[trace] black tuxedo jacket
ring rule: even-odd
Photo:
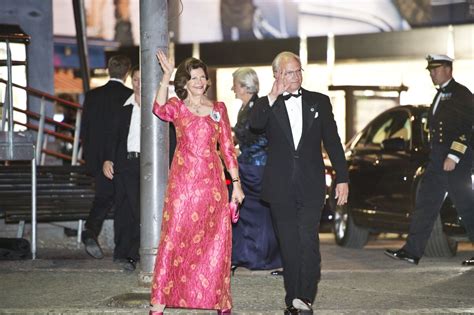
[[[430,108],[429,117],[430,137],[432,145],[444,147],[447,153],[452,154],[462,159],[466,153],[472,150],[471,145],[471,137],[473,129],[474,119],[474,104],[473,97],[469,89],[452,79],[446,87],[438,91]],[[433,109],[436,99],[441,92],[441,97],[433,116]]]
[[[304,202],[314,202],[322,204],[325,198],[325,175],[321,144],[323,143],[336,172],[336,183],[348,182],[348,174],[347,165],[334,118],[329,98],[325,95],[302,89],[302,104],[303,122],[302,135],[296,151],[293,141],[292,133],[286,107],[281,94],[270,108],[267,96],[258,99],[255,104],[250,119],[250,124],[253,129],[265,131],[268,141],[268,158],[264,173],[262,193],[261,198],[271,203],[284,201],[288,199],[289,193],[295,184],[302,188],[302,197]]]
[[[133,91],[119,82],[115,81],[110,81],[103,86],[91,90],[86,93],[83,108],[83,113],[81,125],[81,137],[83,148],[83,154],[86,164],[86,170],[89,174],[96,175],[102,171],[102,167],[104,160],[104,148],[106,141],[106,135],[109,131],[111,126],[111,118],[116,115]]]
[[[126,106],[122,106],[119,111],[117,116],[115,116],[108,133],[104,153],[105,160],[113,161],[114,165],[114,172],[118,173],[130,167],[129,159],[127,161],[127,144],[131,121],[132,113],[134,105],[128,105]]]

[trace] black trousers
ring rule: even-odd
[[[90,237],[96,239],[99,235],[101,231],[103,223],[108,213],[112,207],[114,202],[114,186],[113,181],[105,177],[101,170],[94,178],[95,180],[95,195],[92,207],[89,214],[88,218],[86,219],[85,226],[86,230],[84,233],[84,238]]]
[[[125,169],[117,171],[114,176],[114,182],[116,194],[116,207],[114,221],[114,236],[115,242],[114,259],[132,258],[138,261],[139,257],[140,237],[140,160],[138,159],[127,160],[127,165]]]
[[[321,214],[322,202],[302,202],[297,191],[290,193],[287,202],[270,203],[273,224],[279,243],[282,259],[284,271],[285,302],[287,306],[291,305],[293,299],[297,297],[306,298],[313,302],[316,296],[318,285],[321,275],[321,258],[319,246],[319,225]]]
[[[443,170],[443,164],[447,154],[447,149],[439,147],[433,147],[430,156],[430,161],[420,183],[419,190],[416,198],[415,209],[411,223],[408,237],[404,249],[409,253],[417,257],[422,257],[433,228],[434,224],[438,217],[441,208],[447,192],[462,220],[463,225],[467,232],[470,240],[474,242],[474,201],[471,178],[472,151],[466,151],[465,155],[458,163],[453,171],[447,172]]]

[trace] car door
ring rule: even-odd
[[[372,216],[378,209],[377,198],[381,193],[378,186],[382,176],[382,170],[379,166],[381,154],[381,149],[380,144],[389,136],[389,132],[393,119],[388,113],[383,113],[372,121],[362,132],[359,140],[352,144],[348,152],[348,159],[350,182],[350,203],[355,223],[362,226],[368,226],[373,219]]]
[[[412,158],[412,149],[413,121],[411,113],[408,109],[400,108],[391,112],[392,122],[389,131],[388,137],[382,142],[378,165],[381,174],[378,184],[377,196],[374,196],[378,211],[377,214],[378,225],[382,225],[388,228],[392,227],[398,231],[400,224],[409,224],[408,215],[412,207],[412,200],[411,196],[413,176],[418,166],[418,161]]]

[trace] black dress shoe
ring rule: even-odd
[[[119,265],[123,268],[124,271],[132,272],[132,271],[136,270],[137,260],[136,260],[132,258],[115,258],[114,257],[113,262]]]
[[[472,257],[472,258],[464,260],[462,263],[463,266],[474,266],[474,257]]]
[[[90,255],[92,257],[98,259],[102,259],[104,256],[103,252],[101,248],[96,239],[86,236],[82,238],[82,242],[84,243],[86,253]]]
[[[292,306],[288,306],[284,311],[284,315],[287,315],[300,314],[300,311],[293,306],[291,305]]]
[[[127,260],[124,265],[123,267],[125,271],[134,271],[136,270],[137,260],[136,260],[132,258],[127,258]]]
[[[283,276],[283,270],[275,270],[269,273],[272,275],[275,276]]]
[[[299,312],[299,314],[313,314],[312,304],[310,300],[305,298],[294,298],[292,302],[293,307],[296,308]]]
[[[384,254],[394,259],[402,260],[416,265],[419,263],[419,259],[421,259],[410,254],[403,249],[396,250],[392,250],[386,249],[388,250],[385,250]]]

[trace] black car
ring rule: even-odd
[[[369,234],[385,233],[389,232],[402,234],[408,233],[410,221],[413,213],[417,188],[428,161],[429,148],[427,123],[428,106],[398,106],[384,112],[371,121],[367,126],[347,143],[345,151],[349,169],[350,189],[348,204],[344,206],[337,206],[333,197],[328,197],[327,207],[334,211],[333,228],[337,244],[344,247],[361,248],[367,243]],[[456,254],[458,241],[468,239],[457,212],[447,196],[435,225],[425,252],[426,256],[452,256]],[[333,174],[331,167],[327,165],[326,173]],[[328,195],[333,195],[333,186]]]

